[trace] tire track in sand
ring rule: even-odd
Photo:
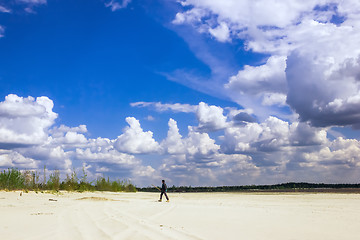
[[[121,209],[121,211],[112,204],[110,204],[104,210],[106,215],[116,221],[129,227],[124,231],[119,232],[115,235],[113,239],[118,239],[122,240],[129,239],[147,239],[152,240],[156,239],[165,240],[174,240],[178,239],[185,240],[183,239],[196,240],[201,240],[201,238],[199,237],[185,232],[165,225],[161,225],[151,220],[171,211],[176,207],[173,206],[160,212],[154,216],[148,217],[139,217],[125,209]]]
[[[62,212],[58,218],[58,233],[59,239],[108,239],[112,239],[110,234],[109,234],[100,227],[99,227],[97,222],[101,221],[101,210],[99,213],[100,208],[96,209],[91,207],[91,203],[81,202],[81,204],[74,201],[71,205],[72,206],[64,207],[66,210]],[[105,218],[104,214],[102,218]],[[93,217],[97,215],[99,217]],[[91,212],[94,214],[89,214]]]

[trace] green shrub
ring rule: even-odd
[[[60,189],[60,171],[58,170],[53,170],[55,171],[51,174],[50,175],[48,182],[47,181],[47,186],[46,186],[48,190],[50,190],[59,191]]]
[[[24,177],[18,169],[11,168],[13,169],[8,169],[6,172],[4,169],[4,171],[0,173],[0,188],[3,189],[12,190],[23,189],[25,186],[25,179]]]

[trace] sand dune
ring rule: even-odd
[[[286,194],[202,193],[170,194],[171,203],[157,202],[159,194],[151,193],[64,193],[57,195],[42,193],[23,193],[21,197],[19,192],[0,192],[0,239],[137,239],[141,240],[164,239],[262,239],[287,239],[322,239],[331,240],[358,239],[360,234],[360,194],[310,194],[306,193]]]

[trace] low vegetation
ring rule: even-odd
[[[62,190],[83,192],[84,191],[102,191],[125,192],[136,192],[136,188],[129,180],[116,180],[112,181],[108,178],[102,177],[97,178],[94,182],[89,182],[87,179],[87,174],[83,168],[83,175],[79,180],[79,178],[74,170],[71,174],[67,174],[66,178],[62,182],[61,179],[59,170],[50,171],[49,177],[47,179],[47,171],[45,167],[42,174],[38,172],[28,170],[22,171],[13,168],[0,172],[0,190],[20,190],[47,191],[45,190],[57,191]],[[39,178],[42,175],[42,179]]]
[[[288,183],[285,183],[273,185],[258,185],[236,186],[229,186],[207,187],[202,187],[182,186],[178,187],[174,186],[168,188],[168,192],[360,192],[360,184],[335,184],[313,183],[309,183],[301,182],[299,183],[292,182]],[[155,187],[146,187],[144,188],[138,188],[137,191],[150,192],[159,192]]]

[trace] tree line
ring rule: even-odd
[[[197,186],[199,187],[185,186],[173,186],[168,188],[168,192],[235,192],[258,191],[313,191],[311,190],[321,191],[341,189],[359,189],[360,192],[360,184],[332,184],[318,183],[296,182],[287,182],[289,183],[284,183],[272,185],[256,185],[234,186],[223,186],[209,187],[205,187]],[[138,191],[149,192],[159,192],[155,187],[145,187],[143,188],[137,188]]]
[[[45,165],[43,172],[27,170],[21,171],[14,168],[0,171],[0,190],[23,190],[42,191],[46,190],[57,191],[63,190],[70,191],[101,191],[124,192],[134,192],[138,191],[145,192],[158,192],[159,190],[154,187],[148,187],[138,188],[129,181],[127,180],[110,180],[109,178],[99,177],[93,181],[88,181],[85,169],[83,169],[83,176],[78,176],[75,170],[70,174],[66,174],[66,177],[62,182],[60,178],[60,170],[47,171]],[[255,185],[233,186],[219,186],[211,187],[199,186],[195,187],[189,186],[173,186],[168,188],[168,192],[237,192],[258,191],[262,192],[271,191],[282,191],[286,192],[291,191],[330,191],[328,190],[355,191],[360,192],[360,184],[332,184],[318,183],[296,182],[285,183],[270,185]]]
[[[83,169],[83,174],[80,178],[74,170],[71,174],[67,174],[65,179],[61,182],[60,175],[60,171],[58,170],[49,171],[51,175],[47,176],[47,171],[45,166],[42,174],[36,171],[27,170],[23,171],[13,168],[1,171],[0,174],[0,190],[23,190],[42,191],[47,190],[58,191],[62,190],[71,191],[102,191],[125,192],[136,192],[136,188],[129,180],[116,180],[112,181],[108,178],[102,177],[98,177],[95,181],[89,182],[87,176],[85,169]]]

